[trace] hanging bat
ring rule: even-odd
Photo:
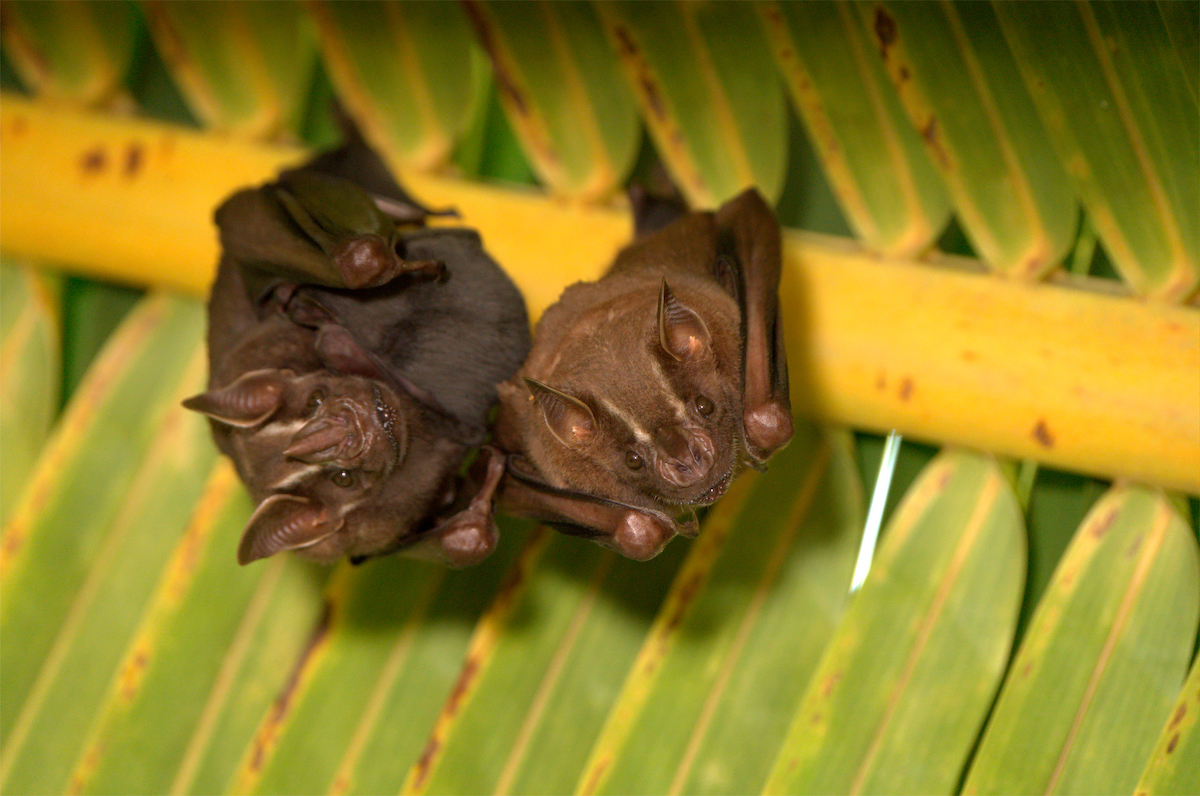
[[[464,567],[485,558],[496,544],[491,495],[503,472],[503,461],[484,450],[477,468],[482,473],[474,495],[460,473],[472,450],[486,440],[488,415],[497,400],[496,385],[514,374],[529,350],[529,327],[523,299],[470,229],[421,228],[428,211],[411,201],[388,175],[381,159],[357,140],[265,185],[237,192],[215,211],[223,252],[208,306],[209,389],[183,404],[210,417],[216,445],[232,459],[256,506],[237,550],[242,564],[286,550],[326,563],[347,555],[354,562],[397,551]]]
[[[509,457],[500,497],[500,508],[556,524],[565,532],[588,537],[633,559],[654,557],[675,534],[696,535],[695,509],[717,501],[742,466],[759,467],[793,436],[786,361],[776,293],[782,262],[779,224],[760,194],[751,188],[712,212],[694,212],[644,235],[622,251],[601,280],[569,286],[538,323],[532,352],[519,373],[501,386],[496,438]]]

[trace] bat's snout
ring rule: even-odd
[[[715,447],[711,438],[706,434],[679,426],[660,428],[656,434],[656,441],[660,454],[658,458],[658,473],[666,482],[681,488],[691,487],[705,479],[712,470],[715,459]]]

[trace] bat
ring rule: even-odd
[[[237,559],[243,564],[287,550],[326,564],[347,555],[354,563],[392,552],[433,559],[459,568],[483,560],[497,544],[491,497],[503,473],[503,460],[485,448],[470,472],[464,465],[488,435],[488,416],[497,400],[497,385],[518,371],[531,342],[524,300],[470,228],[424,228],[429,211],[408,198],[388,174],[381,160],[359,138],[261,186],[236,192],[214,212],[223,251],[208,304],[208,391],[183,401],[186,407],[208,415],[217,447],[231,459],[256,505],[241,539]]]
[[[776,218],[757,190],[749,189],[712,212],[691,212],[669,223],[649,223],[598,281],[571,285],[539,321],[530,355],[519,373],[501,385],[495,436],[508,461],[498,497],[501,510],[542,520],[642,561],[656,555],[675,534],[696,535],[695,509],[716,502],[743,466],[762,468],[767,459],[790,440],[793,432],[786,361],[777,294],[781,265],[781,232]]]

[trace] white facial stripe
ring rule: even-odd
[[[640,443],[647,445],[651,442],[651,437],[644,429],[639,426],[633,417],[617,407],[605,398],[600,397],[599,400],[607,411],[622,421]]]
[[[662,369],[660,362],[652,358],[651,363],[652,370],[660,384],[660,394],[667,396],[675,409],[676,419],[682,426],[688,419],[688,412],[686,404],[675,392],[665,373]]]
[[[255,435],[268,437],[281,436],[293,436],[304,424],[308,422],[308,418],[301,418],[287,422],[278,421],[267,424],[257,431]]]
[[[314,464],[304,466],[304,467],[290,474],[282,480],[271,485],[272,489],[278,492],[284,492],[296,486],[324,469],[322,465]]]

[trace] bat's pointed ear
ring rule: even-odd
[[[659,338],[662,349],[676,361],[685,361],[702,353],[710,344],[710,334],[704,322],[699,315],[677,299],[664,278],[661,284],[657,311]]]
[[[324,507],[304,497],[284,494],[274,494],[263,501],[251,517],[243,534],[238,551],[238,563],[244,565],[256,560],[268,557],[280,551],[301,549],[316,544],[337,532],[339,525],[331,522]]]
[[[287,371],[275,369],[249,371],[227,386],[185,399],[182,404],[185,408],[202,413],[223,424],[243,428],[250,428],[264,422],[282,406],[286,380],[293,374]]]
[[[576,447],[590,440],[595,433],[596,425],[593,413],[587,405],[575,397],[530,378],[524,378],[525,382],[541,408],[544,421],[551,432],[558,440],[569,447]]]

